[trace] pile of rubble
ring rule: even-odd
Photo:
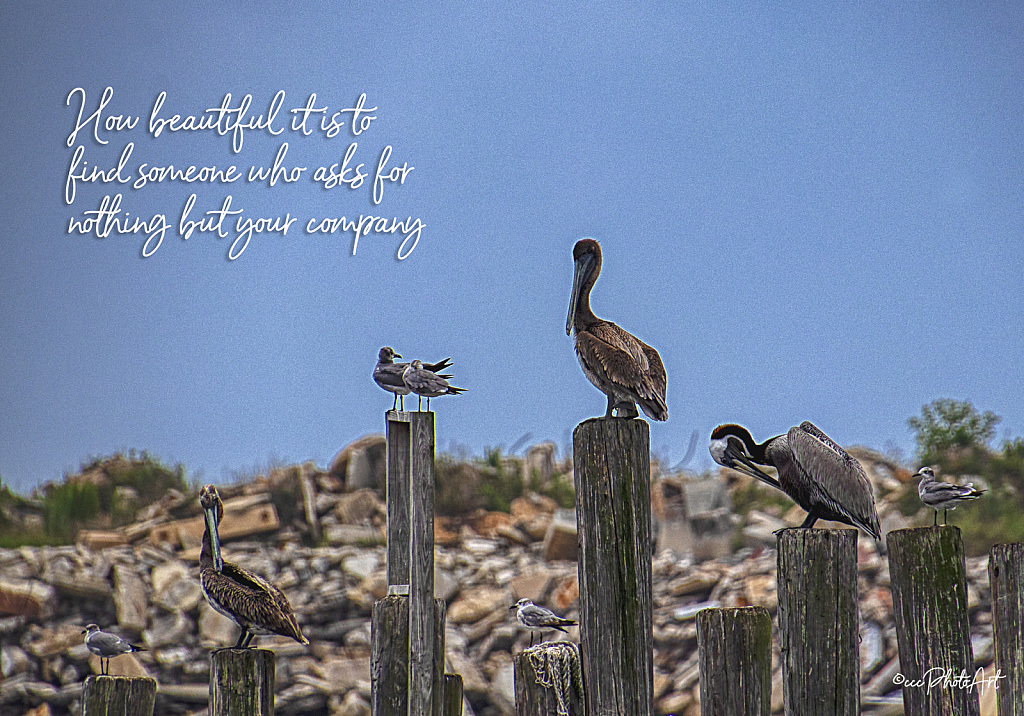
[[[160,714],[204,714],[208,695],[209,651],[236,642],[238,627],[207,605],[198,582],[198,558],[203,526],[196,499],[172,492],[140,514],[138,523],[119,530],[83,531],[76,546],[0,550],[0,713],[45,716],[79,712],[83,678],[99,669],[98,659],[85,649],[81,630],[92,621],[149,649],[112,659],[110,673],[153,677],[159,682],[156,711]],[[373,437],[345,449],[326,473],[308,465],[282,469],[246,484],[222,487],[226,513],[221,528],[225,557],[269,579],[287,593],[310,646],[279,637],[257,637],[255,644],[277,652],[276,713],[361,716],[370,714],[370,624],[372,604],[386,594],[384,528],[386,516],[379,489],[384,464],[382,439]],[[512,656],[528,644],[529,635],[517,629],[509,605],[526,596],[570,618],[578,615],[575,514],[535,493],[513,501],[510,513],[480,511],[461,519],[436,519],[435,595],[447,601],[446,670],[463,675],[467,713],[494,716],[515,713]],[[707,606],[763,605],[776,617],[776,560],[770,531],[790,517],[752,512],[743,525],[729,511],[728,494],[718,479],[693,483],[665,478],[655,484],[658,553],[653,560],[654,591],[655,693],[658,714],[700,714],[695,614]],[[859,566],[864,714],[902,713],[902,698],[892,680],[899,668],[886,561],[861,534]],[[970,616],[976,663],[986,667],[993,659],[986,557],[968,561]],[[782,690],[776,643],[772,712],[782,711]],[[534,451],[534,468],[549,469],[554,450]]]

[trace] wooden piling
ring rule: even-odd
[[[239,649],[229,648],[214,651],[211,655],[209,716],[274,716],[275,657],[274,652],[264,649]]]
[[[967,584],[962,536],[958,527],[945,525],[892,531],[887,536],[890,575],[900,660],[899,678],[902,684],[905,713],[909,716],[932,714],[947,716],[979,716],[978,690],[966,688],[975,677],[967,608]],[[956,681],[966,677],[968,684]]]
[[[82,691],[83,716],[153,716],[157,684],[153,678],[119,676],[91,675],[86,678]]]
[[[777,563],[778,622],[783,673],[783,695],[785,714],[792,716],[828,715],[841,716],[858,716],[860,709],[859,626],[856,557],[858,531],[845,529],[786,529],[778,537]]]
[[[464,691],[462,675],[446,673],[444,676],[444,694],[442,710],[442,716],[462,716],[463,712]]]
[[[434,617],[432,625],[435,641],[430,651],[436,659],[430,666],[431,681],[426,691],[427,699],[419,712],[411,710],[424,702],[423,698],[414,699],[410,685],[410,660],[409,597],[392,595],[377,601],[372,609],[371,636],[371,657],[370,668],[372,701],[371,705],[374,716],[386,716],[441,715],[444,685],[444,624],[447,604],[441,599],[434,600]]]
[[[988,565],[991,594],[996,676],[1004,676],[990,685],[996,688],[998,707],[998,716],[1024,716],[1024,544],[997,544],[991,548]]]
[[[576,645],[566,642],[550,642],[525,650],[514,657],[515,707],[517,716],[579,716],[584,713],[579,651]]]
[[[402,411],[388,411],[386,415],[387,466],[386,487],[387,523],[387,555],[386,564],[388,585],[408,585],[410,581],[410,502],[408,497],[411,493],[411,413]]]
[[[706,608],[697,614],[697,635],[700,678],[700,697],[701,713],[710,716],[769,716],[771,705],[771,653],[772,627],[770,615],[764,607],[731,608]]]
[[[579,546],[580,624],[587,713],[591,716],[629,715],[645,716],[653,712],[653,662],[650,503],[650,441],[648,424],[641,419],[595,418],[579,423],[574,432],[574,472]]]

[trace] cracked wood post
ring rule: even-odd
[[[211,656],[209,716],[274,716],[275,659],[274,652],[266,649],[240,649],[228,648],[214,651]]]
[[[771,655],[772,627],[770,615],[765,607],[746,607],[742,608],[708,608],[697,613],[697,635],[700,678],[700,701],[702,713],[718,716],[769,716],[771,705]]]
[[[956,526],[934,526],[921,528],[894,530],[887,535],[891,586],[898,643],[905,713],[909,716],[937,715],[950,716],[979,716],[978,691],[947,680],[931,683],[932,677],[949,674],[954,678],[965,674],[970,682],[975,678],[967,608],[967,583],[962,535]],[[923,684],[914,683],[923,679]]]
[[[373,716],[413,716],[412,705],[419,702],[411,698],[410,665],[409,596],[391,595],[375,602],[372,611],[371,634],[371,708]],[[443,672],[444,662],[444,625],[446,613],[446,602],[437,598],[434,602],[434,618],[432,624],[436,640],[431,651],[435,659],[432,670],[432,688],[427,695],[433,701],[427,701],[423,710],[416,713],[420,716],[431,714],[440,716],[443,703],[445,676]]]
[[[463,705],[464,696],[463,679],[460,674],[445,673],[444,676],[444,694],[442,712],[442,716],[462,716],[464,710]]]
[[[596,418],[584,421],[574,430],[574,471],[579,547],[580,625],[586,709],[589,716],[647,716],[653,712],[653,663],[650,501],[650,426],[642,419]]]
[[[779,535],[777,558],[778,621],[783,677],[783,694],[785,713],[789,716],[858,716],[860,710],[859,620],[857,582],[857,531],[848,529],[786,529]]]
[[[538,653],[533,650],[544,647],[535,647],[523,651],[514,656],[514,676],[515,710],[516,716],[553,716],[558,713],[559,700],[555,688],[540,683],[531,658],[531,653]],[[562,697],[569,716],[580,716],[584,715],[582,696],[573,686],[563,692]],[[578,660],[574,658],[575,664],[579,667]],[[544,677],[550,679],[549,674]]]
[[[155,697],[157,684],[153,678],[117,676],[90,675],[85,680],[82,694],[83,716],[153,716]]]
[[[991,595],[996,673],[1006,677],[991,684],[997,688],[998,716],[1024,716],[1024,544],[996,544],[990,551],[988,567]]]

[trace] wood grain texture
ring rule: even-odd
[[[211,656],[209,716],[274,716],[275,656],[272,651],[264,649],[229,649],[214,650]]]
[[[697,635],[700,676],[700,701],[702,714],[718,716],[769,716],[771,704],[771,650],[772,630],[771,617],[764,607],[747,607],[743,608],[708,608],[697,613]]]
[[[372,609],[370,674],[371,678],[371,708],[374,716],[440,715],[443,701],[444,681],[443,665],[444,661],[444,623],[446,612],[446,603],[440,599],[434,600],[433,630],[435,641],[431,650],[436,661],[430,671],[434,678],[429,686],[428,693],[430,699],[422,711],[412,712],[413,704],[423,701],[410,699],[409,603],[412,597],[392,595],[377,601]]]
[[[574,471],[578,523],[581,644],[587,713],[591,716],[642,716],[653,712],[653,688],[652,587],[650,525],[650,438],[648,423],[638,419],[598,418],[585,421],[574,430]]]
[[[157,684],[154,679],[143,677],[105,676],[87,676],[84,683],[82,695],[83,716],[153,716]]]
[[[936,526],[923,528],[895,530],[887,535],[890,575],[900,661],[905,712],[910,715],[979,716],[978,690],[968,690],[947,679],[932,684],[931,680],[947,675],[958,677],[963,674],[973,681],[974,673],[967,607],[967,583],[962,535],[956,526]],[[924,679],[924,684],[914,683]]]
[[[435,657],[435,644],[436,630],[434,617],[434,412],[413,412],[411,416],[411,476],[409,500],[410,507],[409,550],[410,578],[410,714],[440,714],[440,699],[443,682],[443,657],[440,663]],[[441,624],[442,639],[444,619],[442,615]]]
[[[783,673],[783,694],[785,713],[792,716],[857,716],[860,712],[859,622],[856,561],[858,532],[846,529],[786,529],[779,535],[777,558],[778,621]]]
[[[409,546],[410,542],[410,506],[408,497],[411,489],[411,417],[413,413],[401,411],[386,411],[387,468],[386,491],[387,519],[387,585],[406,584],[410,582]]]
[[[444,693],[442,709],[442,716],[462,716],[464,695],[463,680],[462,676],[458,674],[444,674]]]
[[[997,692],[998,716],[1024,716],[1024,543],[994,545],[990,552],[988,568],[990,581],[995,647],[995,666],[998,673],[1006,677],[998,680]]]

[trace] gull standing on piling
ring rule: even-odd
[[[744,473],[785,492],[808,513],[800,528],[811,528],[818,519],[830,520],[861,528],[877,540],[882,538],[871,485],[860,463],[808,420],[798,426],[761,444],[755,443],[748,430],[737,424],[719,425],[711,435],[710,452],[717,463]],[[779,474],[777,480],[759,469],[758,465],[774,466]]]
[[[120,655],[138,651],[146,651],[145,648],[135,645],[111,633],[102,631],[98,625],[90,624],[81,632],[85,635],[85,644],[90,652],[100,657],[101,675],[108,675],[110,658]]]
[[[613,323],[596,317],[590,308],[590,293],[601,271],[602,255],[598,242],[589,237],[577,242],[574,248],[574,277],[566,328],[567,336],[575,329],[575,350],[584,373],[595,386],[607,395],[608,403],[605,418],[613,418],[613,410],[618,409],[618,417],[633,418],[638,416],[637,404],[652,419],[662,421],[669,419],[666,401],[667,378],[665,369],[659,354],[655,349]]]
[[[918,487],[918,492],[922,502],[935,510],[933,522],[933,526],[937,526],[937,513],[940,508],[944,513],[944,525],[947,521],[947,510],[952,510],[965,501],[976,499],[984,494],[985,490],[974,489],[972,482],[962,486],[949,483],[938,481],[931,467],[923,467],[913,476],[921,478]]]
[[[426,369],[421,360],[415,360],[403,371],[403,379],[407,387],[418,395],[418,410],[421,406],[422,396],[427,398],[427,411],[430,412],[430,398],[448,394],[455,395],[462,393],[466,389],[450,386],[445,377],[436,374],[430,370]]]
[[[517,609],[517,618],[520,624],[531,632],[531,647],[534,631],[539,631],[542,639],[544,630],[558,630],[567,634],[565,626],[573,626],[578,623],[574,620],[566,619],[556,615],[549,609],[536,605],[528,598],[522,598],[508,609]]]
[[[397,409],[399,397],[402,397],[402,409],[404,412],[404,396],[410,393],[410,389],[406,385],[403,379],[403,373],[410,364],[409,362],[395,363],[394,358],[402,358],[391,347],[385,346],[380,349],[377,363],[373,373],[374,380],[381,388],[395,394],[395,400],[392,410]],[[439,362],[423,365],[426,369],[435,373],[452,365],[449,357]],[[449,381],[453,376],[442,373],[439,377]]]
[[[234,648],[248,648],[254,635],[278,634],[294,639],[302,644],[310,643],[302,634],[289,602],[281,590],[260,576],[222,559],[218,529],[225,509],[215,485],[205,485],[200,492],[200,504],[203,510],[206,524],[200,556],[200,573],[202,590],[213,608],[239,625],[241,632]]]

